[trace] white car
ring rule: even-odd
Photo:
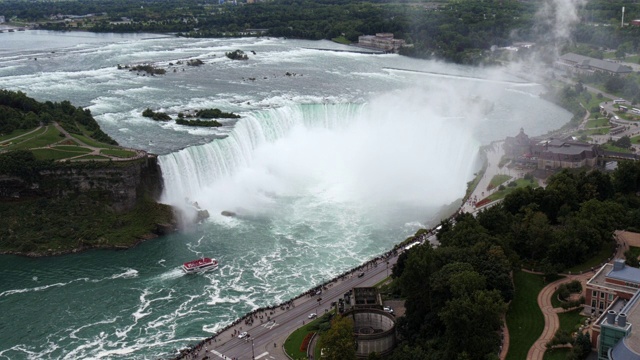
[[[393,314],[394,312],[394,310],[390,307],[387,306],[383,307],[383,310],[388,313]]]
[[[316,313],[313,313],[309,314],[308,318],[311,319],[313,319],[317,317],[317,314]]]
[[[238,338],[242,339],[243,338],[248,336],[248,334],[246,331],[241,333],[238,336]]]

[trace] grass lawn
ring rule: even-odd
[[[581,130],[576,133],[579,135],[588,135],[586,136],[593,135],[604,135],[609,134],[610,130],[610,128],[601,128],[599,129],[593,129],[585,130]]]
[[[510,175],[497,174],[499,175],[494,175],[494,176],[491,180],[487,190],[497,187],[512,178]]]
[[[587,128],[592,128],[609,126],[609,120],[603,117],[598,118],[600,119],[589,120],[586,125]]]
[[[105,149],[100,151],[101,154],[104,154],[113,156],[121,158],[128,158],[133,157],[137,154],[135,152],[127,150],[115,149]]]
[[[68,145],[58,145],[60,146],[55,146],[51,148],[60,151],[70,152],[79,153],[87,153],[91,152],[91,150],[87,148],[78,146]]]
[[[90,146],[107,149],[119,149],[119,147],[112,145],[102,143],[87,136],[75,134],[71,134],[71,136]]]
[[[73,160],[99,160],[103,161],[110,160],[106,157],[97,155],[88,155],[80,157],[79,157]]]
[[[538,187],[538,184],[534,181],[532,181],[524,179],[517,179],[516,181],[515,179],[516,186],[514,187],[510,186],[506,186],[506,188],[507,189],[498,191],[492,194],[488,197],[491,201],[502,199],[508,194],[512,192],[514,189],[522,187],[530,186],[534,188]]]
[[[628,149],[621,148],[610,144],[608,143],[606,143],[601,145],[604,150],[612,151],[616,152],[627,153],[632,153],[632,151]]]
[[[34,128],[29,128],[31,129],[19,129],[12,132],[8,134],[0,134],[0,143],[1,143],[7,139],[10,139],[24,134],[34,130]],[[20,141],[22,139],[16,139],[16,141]]]
[[[627,56],[622,60],[625,62],[629,63],[638,64],[640,60],[640,55],[636,55],[638,54],[634,55]]]
[[[640,136],[636,136],[631,138],[631,142],[634,144],[640,144]]]
[[[58,151],[51,149],[34,149],[36,150],[31,150],[36,158],[42,160],[60,160],[78,156],[83,154],[83,152],[77,151],[78,152],[66,151]]]
[[[337,43],[344,44],[351,44],[352,42],[345,37],[344,36],[340,36],[332,39],[331,40]]]
[[[300,347],[303,341],[307,334],[311,332],[316,331],[318,325],[322,322],[327,321],[328,317],[326,314],[316,319],[299,328],[289,335],[289,336],[285,341],[284,347],[285,351],[291,358],[296,359],[306,359],[306,352],[301,352]]]
[[[585,319],[587,319],[587,317],[580,315],[582,309],[578,308],[570,311],[558,314],[560,325],[559,330],[563,330],[568,333],[572,333],[578,331],[579,326],[583,324]]]
[[[50,125],[38,131],[23,138],[18,139],[16,144],[6,147],[11,150],[25,150],[34,148],[43,147],[57,142],[63,139],[60,135],[60,133],[54,126]]]
[[[510,336],[510,341],[508,353],[506,359],[511,360],[517,360],[526,359],[529,350],[533,344],[542,333],[544,326],[544,317],[537,303],[537,296],[544,286],[543,279],[541,275],[532,274],[520,271],[514,272],[515,295],[509,307],[506,317],[507,324]]]
[[[580,102],[586,109],[590,111],[591,108],[599,106],[599,104],[606,101],[610,101],[610,99],[603,97],[602,99],[598,99],[595,95],[596,94],[591,94],[591,98],[589,102],[587,102],[583,94],[580,97]]]
[[[588,317],[581,316],[580,313],[581,309],[576,309],[571,311],[563,313],[558,314],[560,326],[559,330],[563,330],[569,333],[572,333],[578,330],[579,326],[584,323],[584,320]],[[562,360],[566,359],[571,349],[567,348],[558,348],[556,349],[551,349],[546,351],[544,355],[544,360]]]
[[[590,259],[583,263],[575,266],[571,268],[565,270],[565,272],[570,273],[578,273],[583,271],[590,270],[599,266],[603,263],[613,254],[615,247],[615,242],[611,241],[611,242],[604,244],[599,252],[594,256]]]

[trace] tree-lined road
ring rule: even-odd
[[[211,359],[271,359],[287,359],[282,346],[289,334],[309,321],[309,314],[314,313],[321,315],[329,311],[331,302],[336,302],[354,287],[372,286],[389,276],[392,266],[397,262],[397,256],[404,250],[399,250],[397,255],[391,255],[388,259],[378,258],[363,265],[359,268],[343,277],[339,277],[326,284],[324,289],[320,295],[303,295],[293,300],[292,306],[286,306],[278,307],[272,310],[263,310],[242,318],[240,322],[226,329],[222,332],[186,357],[188,359],[203,359],[207,356]],[[250,336],[240,339],[237,335],[246,331]],[[245,321],[253,316],[253,325],[246,325]]]

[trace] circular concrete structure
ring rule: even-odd
[[[361,359],[367,358],[370,353],[375,352],[381,355],[389,354],[394,348],[396,339],[395,316],[378,309],[353,309],[342,315],[351,318],[354,322],[354,333],[357,344],[356,356]]]

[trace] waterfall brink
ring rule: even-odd
[[[165,186],[162,202],[183,207],[187,198],[216,215],[223,210],[273,213],[274,209],[268,207],[284,198],[308,207],[303,211],[319,210],[318,204],[352,204],[369,209],[400,212],[404,209],[447,204],[462,196],[475,165],[479,143],[473,139],[473,126],[467,117],[442,116],[443,103],[429,98],[412,96],[408,94],[395,94],[375,99],[366,104],[308,104],[256,111],[239,120],[229,137],[203,145],[191,147],[160,157]]]
[[[275,142],[288,134],[296,127],[335,129],[340,127],[352,119],[359,117],[363,110],[364,104],[318,104],[314,105],[301,105],[262,110],[242,117],[227,138],[219,139],[207,144],[189,147],[173,153],[159,157],[165,185],[162,201],[175,206],[182,207],[186,199],[197,200],[204,188],[211,186],[215,182],[233,176],[238,169],[250,166],[254,158],[256,149],[262,145]]]

